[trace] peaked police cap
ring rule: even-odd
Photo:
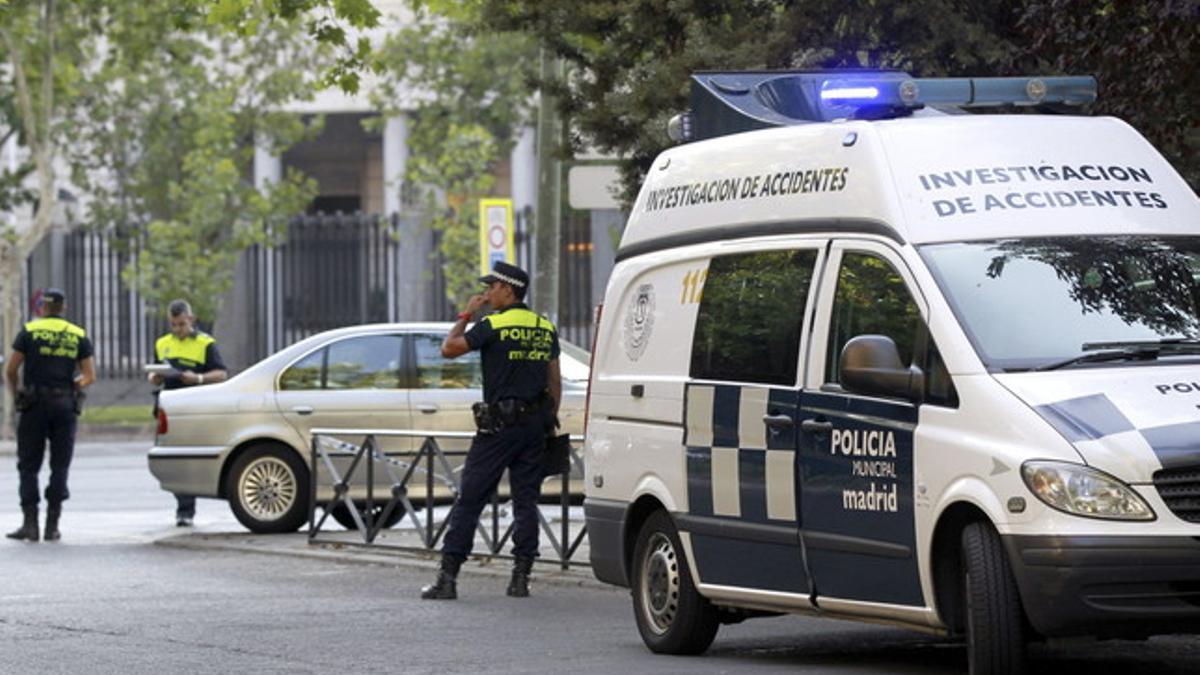
[[[486,284],[490,284],[496,281],[500,281],[517,288],[526,288],[528,284],[529,278],[527,273],[519,267],[502,261],[495,261],[492,272],[479,278],[479,281]]]

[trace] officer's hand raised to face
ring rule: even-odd
[[[473,296],[469,299],[465,309],[465,311],[473,313],[477,312],[487,304],[487,298],[482,294],[478,294]]]

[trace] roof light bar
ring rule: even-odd
[[[699,140],[752,130],[842,119],[881,119],[902,117],[927,106],[950,106],[964,108],[992,106],[1082,105],[1096,100],[1097,81],[1091,77],[932,78],[914,78],[901,71],[871,70],[827,70],[823,71],[782,71],[699,72],[692,75],[691,114],[671,121],[672,138],[678,141]]]
[[[872,86],[865,85],[861,78],[848,79],[830,78],[821,84],[821,101],[835,101],[839,103],[853,103],[850,96],[826,95],[831,92],[859,91],[878,88],[878,94],[870,97],[860,97],[870,104],[906,108],[917,108],[927,105],[953,105],[966,107],[1015,105],[1024,106],[1047,104],[1080,105],[1094,101],[1096,97],[1096,80],[1090,76],[1069,77],[1026,78],[1022,77],[998,78],[891,79]]]

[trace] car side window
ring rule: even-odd
[[[399,335],[370,335],[341,340],[328,346],[325,389],[395,389],[400,387],[400,370],[401,340]]]
[[[815,249],[765,251],[714,257],[709,266],[700,302],[693,340],[690,373],[692,378],[788,385],[795,383],[802,326],[817,254]]]
[[[455,359],[446,359],[441,353],[442,336],[422,334],[414,336],[417,377],[417,387],[424,389],[462,389],[482,387],[482,373],[479,351],[471,351]]]
[[[322,374],[326,349],[322,348],[309,354],[283,372],[280,378],[280,390],[313,390],[322,388]]]
[[[921,320],[919,311],[901,276],[889,262],[871,253],[847,251],[843,255],[837,281],[828,346],[825,382],[839,383],[839,360],[843,346],[853,337],[870,334],[888,336],[896,343],[902,364],[913,364],[914,346]]]

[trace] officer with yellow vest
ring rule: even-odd
[[[453,359],[475,349],[481,351],[484,401],[473,406],[478,429],[464,463],[461,488],[451,513],[449,527],[445,536],[440,571],[434,583],[422,588],[422,599],[456,599],[456,576],[462,563],[471,552],[479,517],[506,468],[509,472],[514,514],[513,539],[514,566],[506,595],[526,598],[532,564],[538,552],[538,500],[543,474],[541,459],[547,431],[556,426],[561,392],[558,337],[554,325],[522,304],[529,280],[525,271],[509,263],[495,262],[492,273],[479,279],[488,286],[483,294],[472,297],[442,344],[442,356]],[[466,332],[467,322],[486,304],[494,310]]]
[[[180,299],[171,302],[168,307],[170,332],[157,339],[155,346],[156,362],[170,365],[177,372],[165,376],[154,372],[149,375],[150,382],[168,390],[191,386],[217,383],[227,379],[227,371],[213,337],[196,329],[194,325],[195,319],[188,301]],[[177,503],[176,526],[191,526],[195,513],[196,496],[176,494]]]
[[[8,387],[13,394],[19,418],[17,426],[17,447],[20,501],[24,518],[23,526],[5,536],[12,539],[35,542],[39,540],[38,519],[39,500],[38,475],[45,455],[47,439],[50,447],[50,475],[45,494],[48,507],[44,535],[46,542],[60,539],[59,523],[63,501],[69,499],[68,474],[73,452],[77,416],[81,410],[82,391],[95,381],[93,346],[84,329],[64,319],[65,293],[58,288],[47,288],[42,294],[43,317],[26,323],[15,339],[5,371]]]

